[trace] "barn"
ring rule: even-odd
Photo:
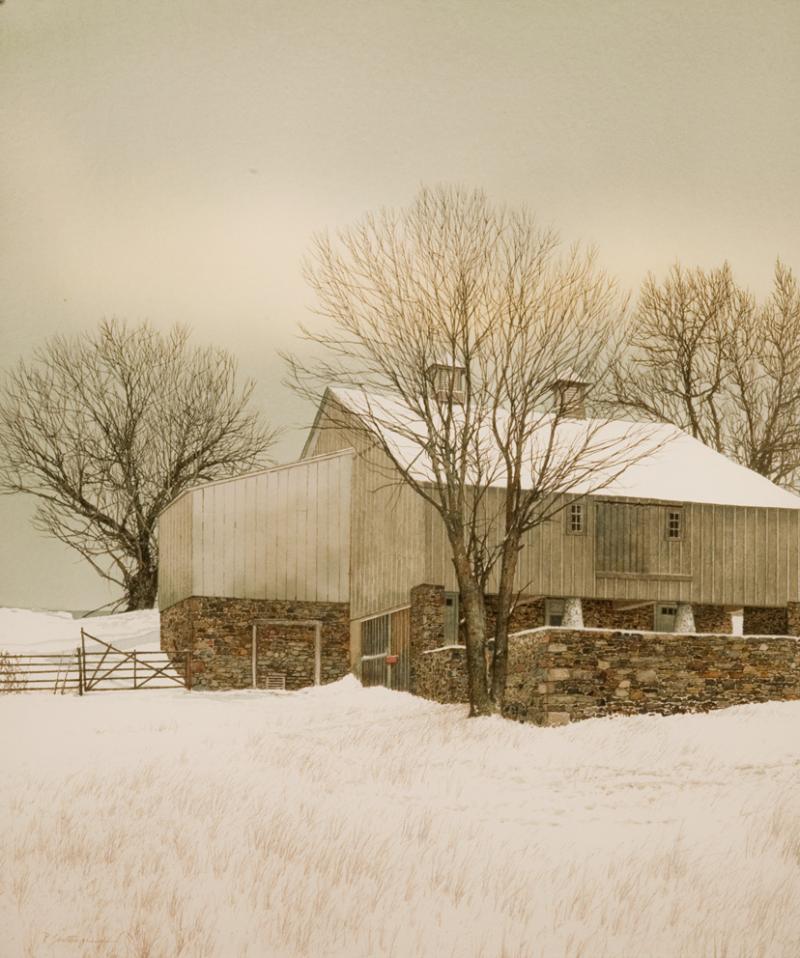
[[[459,597],[442,523],[431,505],[398,480],[384,454],[366,442],[358,425],[368,399],[360,389],[330,389],[325,395],[299,461],[191,489],[174,500],[161,515],[159,601],[162,612],[162,647],[191,671],[195,688],[297,688],[334,680],[353,670],[364,682],[419,692],[425,652],[459,646]],[[513,630],[556,628],[620,630],[677,635],[796,635],[800,629],[800,499],[671,426],[660,426],[666,441],[600,492],[566,503],[564,510],[528,534],[520,558],[518,581],[525,584],[511,621]]]

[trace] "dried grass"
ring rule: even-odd
[[[0,783],[0,917],[5,955],[153,958],[239,956],[540,958],[795,958],[800,951],[800,751],[796,740],[800,703],[768,704],[706,715],[602,720],[548,731],[495,720],[467,720],[460,707],[442,707],[348,681],[312,692],[292,694],[122,693],[94,698],[15,696],[0,701],[4,777]]]

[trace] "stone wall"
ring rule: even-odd
[[[744,607],[743,614],[743,631],[745,635],[776,635],[799,634],[789,632],[787,611],[787,607]]]
[[[800,640],[791,637],[761,636],[697,635],[541,628],[510,637],[509,670],[504,714],[508,717],[541,725],[556,725],[587,718],[619,714],[653,713],[666,714],[714,709],[751,702],[800,699]],[[441,702],[467,701],[464,652],[448,649],[425,654],[419,693]],[[463,680],[455,673],[461,667]]]
[[[223,689],[252,687],[252,631],[254,622],[261,620],[318,620],[322,621],[320,669],[322,683],[334,681],[349,673],[349,606],[345,603],[321,603],[202,597],[193,597],[172,606],[161,614],[161,646],[183,671],[186,653],[190,652],[193,687],[201,689]],[[305,626],[283,626],[259,624],[257,628],[257,653],[256,670],[259,686],[263,687],[267,672],[285,673],[287,689],[300,688],[314,683],[315,628]]]
[[[722,606],[698,604],[692,604],[696,632],[723,635],[730,635],[733,627],[730,613]],[[785,631],[779,634],[786,634]]]
[[[800,603],[788,602],[786,612],[786,634],[794,636],[800,636]]]
[[[422,584],[410,589],[410,669],[409,690],[416,693],[419,679],[418,674],[424,652],[444,646],[445,638],[445,589],[441,586]]]
[[[417,664],[416,675],[416,694],[428,699],[445,704],[469,702],[466,651],[463,646],[452,646],[422,653]]]
[[[651,634],[542,629],[515,637],[509,648],[509,675],[505,712],[511,717],[547,725],[612,714],[657,713],[664,714],[715,709],[744,703],[800,698],[800,642],[791,637],[757,636]]]
[[[609,600],[594,600],[588,599],[582,601],[584,628],[629,629],[652,630],[654,621],[654,607],[652,603],[643,604],[624,609],[615,608],[613,601]]]

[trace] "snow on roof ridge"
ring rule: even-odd
[[[613,441],[615,432],[624,437],[626,429],[646,429],[656,448],[652,454],[633,464],[617,479],[600,489],[585,488],[583,494],[611,497],[763,508],[800,509],[800,497],[745,466],[735,462],[673,424],[612,419],[564,420],[558,428],[575,435],[582,427],[609,431],[608,440]],[[360,387],[329,386],[329,393],[356,415],[362,415],[372,402],[382,402],[389,419],[406,409],[412,422],[416,417],[397,393],[388,390],[380,393]],[[417,445],[412,451],[410,441],[396,435],[386,440],[394,443],[399,461],[406,460],[423,481],[426,477],[420,464],[420,451]],[[393,433],[388,424],[385,432]],[[576,495],[583,491],[576,487]]]

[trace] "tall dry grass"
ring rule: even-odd
[[[14,696],[0,701],[4,777],[0,783],[0,924],[5,940],[2,955],[197,958],[204,956],[377,956],[455,958],[770,958],[800,955],[800,703],[751,706],[708,715],[600,720],[548,731],[497,720],[467,720],[460,707],[442,707],[380,689],[362,690],[349,683],[298,694],[117,693],[93,698]]]

